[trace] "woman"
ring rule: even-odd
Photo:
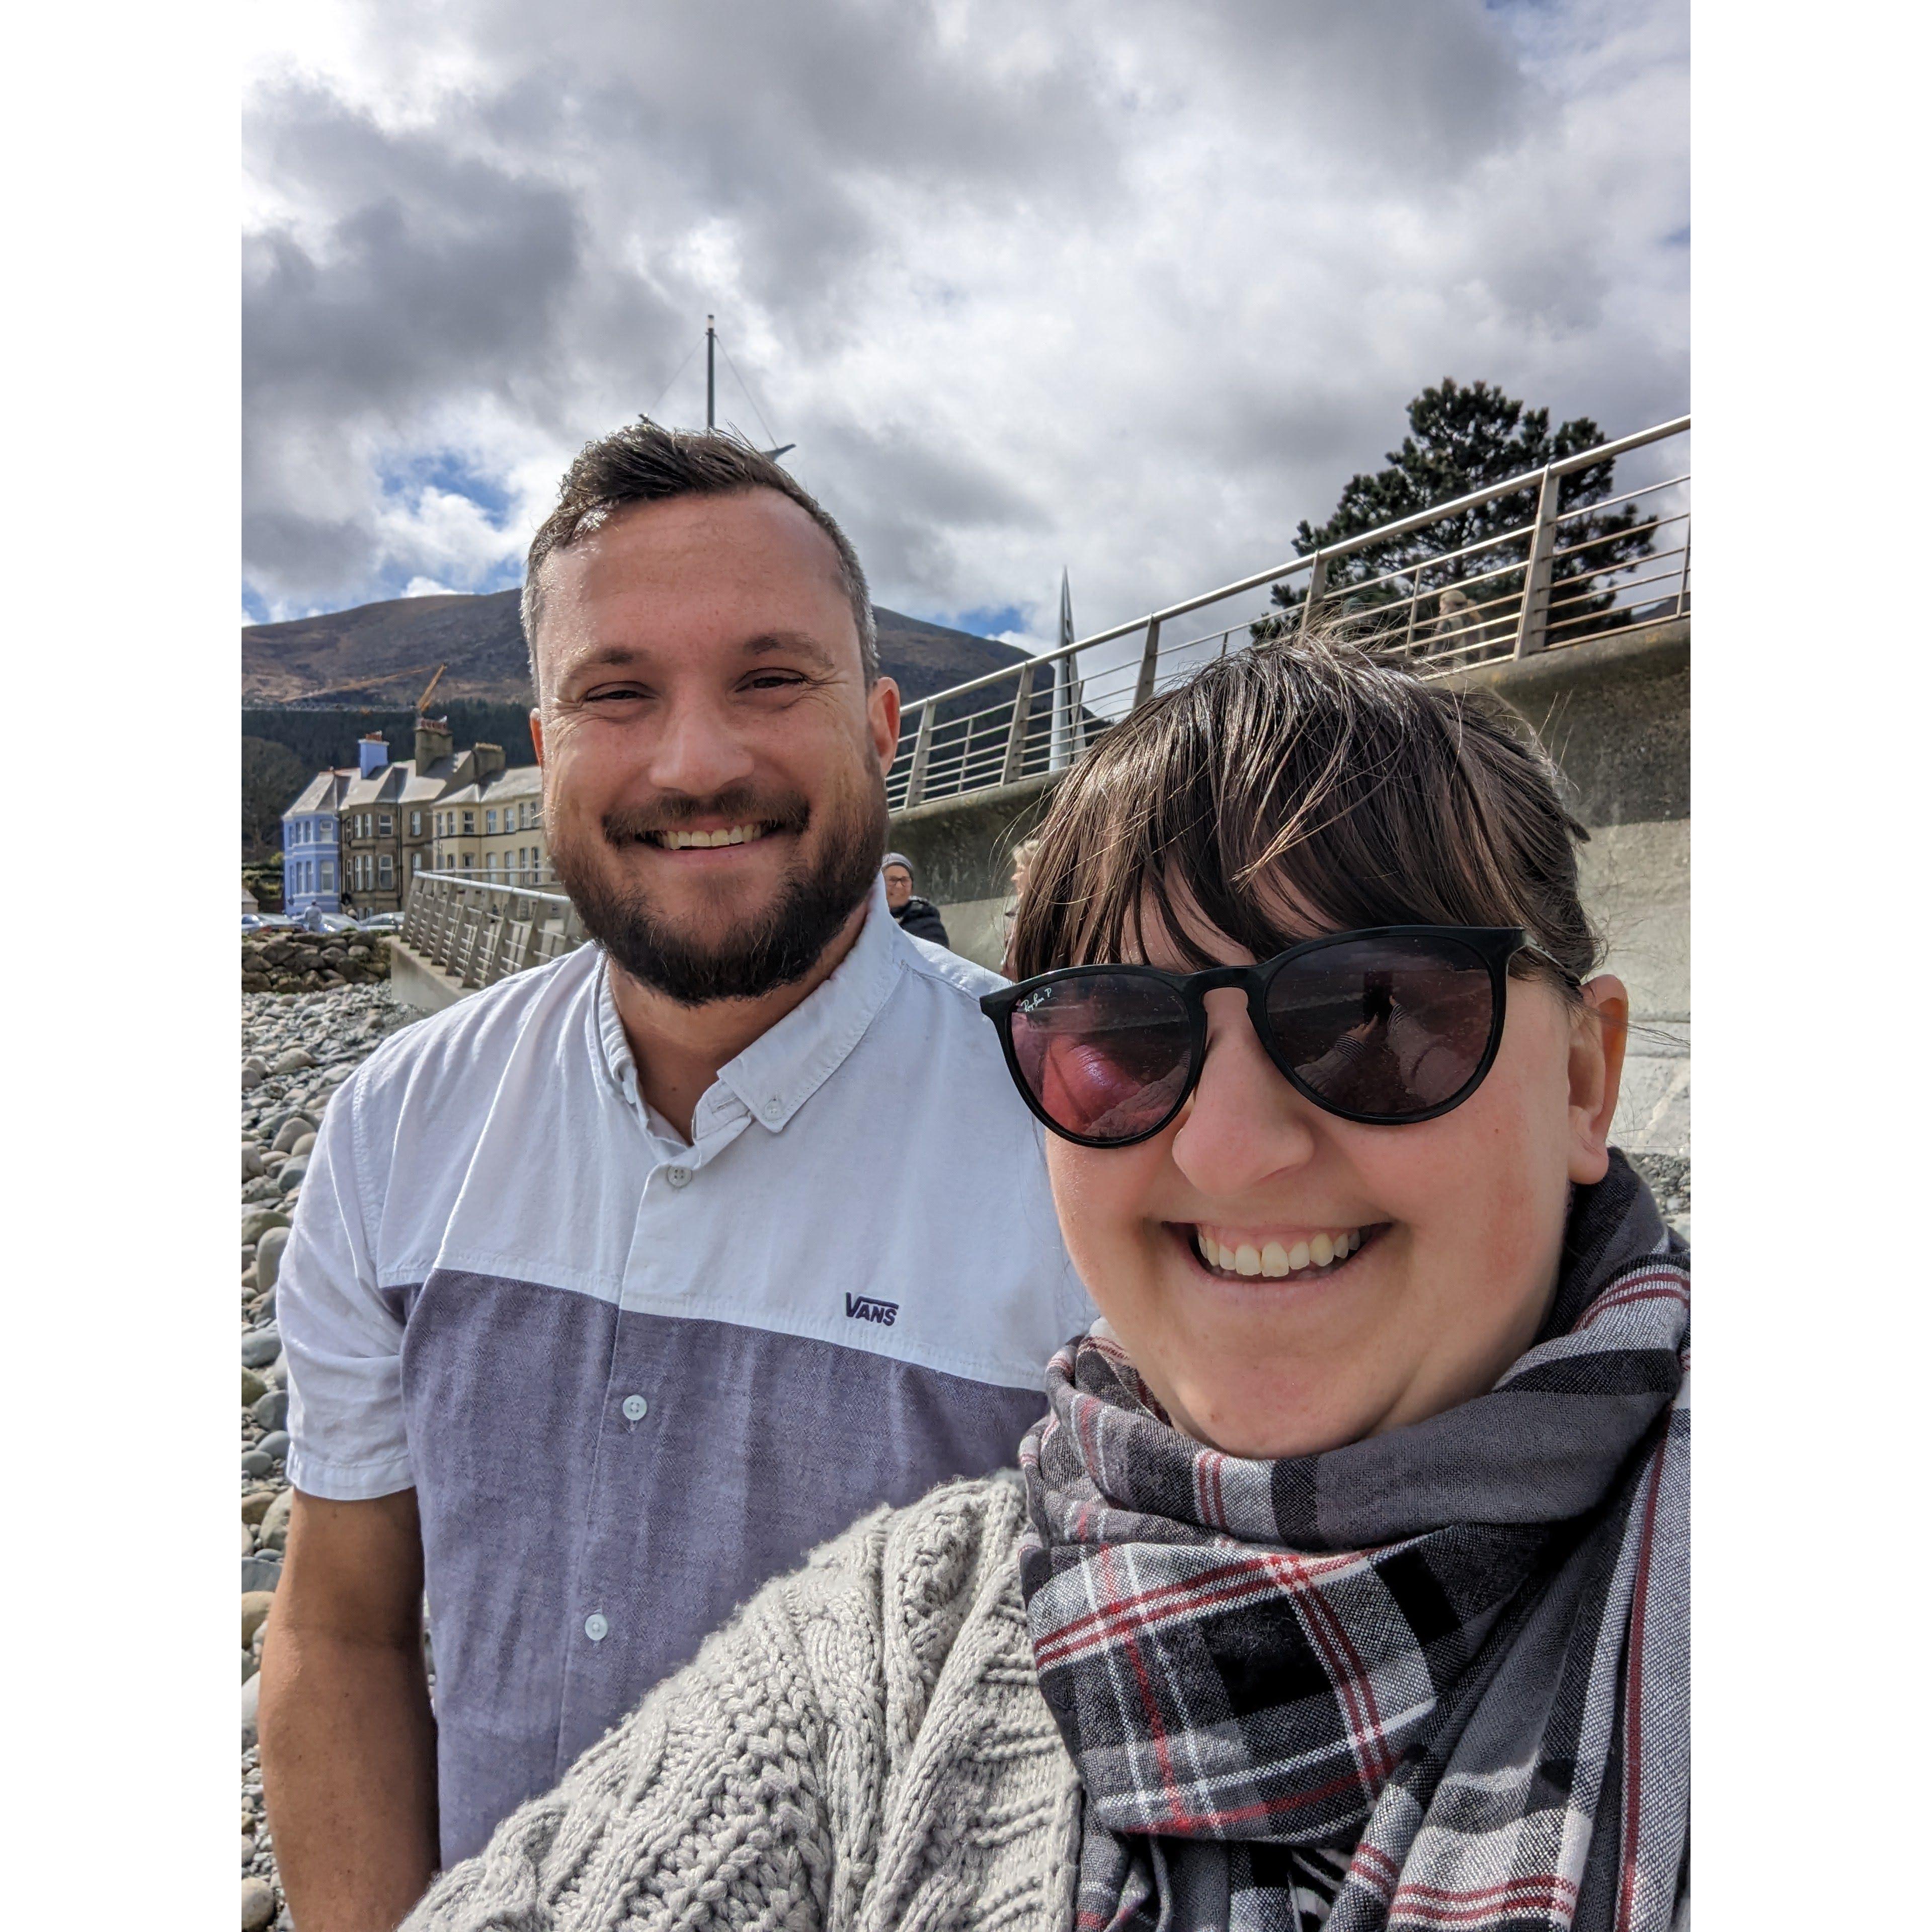
[[[874,1515],[756,1598],[698,1658],[432,1892],[410,1923],[420,1928],[682,1925],[1233,1928],[1664,1927],[1688,1917],[1688,1255],[1608,1138],[1628,1011],[1578,904],[1574,839],[1548,762],[1483,704],[1343,644],[1273,644],[1221,661],[1115,727],[1062,784],[1042,831],[1014,936],[1018,983],[986,998],[1018,1085],[1040,1120],[1066,1244],[1105,1318],[1058,1355],[1018,1470]]]

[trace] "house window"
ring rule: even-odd
[[[389,814],[382,814],[379,816],[377,822],[377,830],[380,835],[386,836],[392,835],[394,825],[393,815]]]
[[[385,889],[392,889],[394,885],[393,861],[391,855],[384,853],[378,859],[379,880],[380,886]]]
[[[326,892],[333,890],[334,868],[332,862],[325,860],[321,862],[320,869],[321,889]]]
[[[485,812],[486,832],[492,836],[497,831],[497,812],[494,808]]]
[[[465,835],[474,835],[476,814],[474,810],[464,810],[462,814],[462,830]]]
[[[423,855],[419,848],[411,854],[411,872],[412,874],[419,874],[423,868],[422,865]]]
[[[461,856],[461,868],[466,870],[472,869],[472,855],[466,850]]]
[[[418,810],[412,812],[410,815],[410,836],[412,837],[421,836],[422,813]]]
[[[493,851],[487,854],[485,862],[486,869],[493,874],[497,870],[497,854]]]

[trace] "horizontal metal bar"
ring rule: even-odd
[[[1557,520],[1559,523],[1581,516],[1601,512],[1616,507],[1624,502],[1687,484],[1690,479],[1690,473],[1687,472],[1678,476],[1646,484],[1612,496],[1578,505],[1561,513]]]
[[[1052,662],[1193,610],[1312,568],[1318,557],[1330,561],[1444,520],[1496,499],[1537,488],[1544,472],[1540,468],[1390,523],[1212,590],[1034,656],[1035,665]],[[1688,415],[1550,464],[1551,474],[1567,475],[1688,430],[1691,419]],[[1022,665],[1003,668],[914,703],[908,712],[1018,676]]]

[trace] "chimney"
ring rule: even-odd
[[[379,734],[370,734],[362,738],[358,743],[360,776],[364,778],[385,768],[389,761],[386,740]]]
[[[452,755],[454,739],[446,718],[434,718],[418,716],[416,724],[414,752],[416,770],[419,775],[434,763]]]
[[[482,783],[505,770],[506,760],[504,749],[500,746],[478,742],[473,748],[475,776],[477,782]]]

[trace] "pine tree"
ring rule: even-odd
[[[1514,634],[1538,494],[1534,484],[1400,538],[1371,544],[1328,564],[1321,614],[1340,616],[1362,640],[1418,647],[1454,632],[1475,643]],[[1311,552],[1593,447],[1604,440],[1594,421],[1580,416],[1551,430],[1547,409],[1530,410],[1484,381],[1464,386],[1448,377],[1407,406],[1410,431],[1380,472],[1351,478],[1332,516],[1318,528],[1303,520],[1294,540],[1298,555]],[[1634,503],[1565,521],[1552,566],[1552,614],[1566,642],[1626,621],[1604,580],[1652,553],[1648,524]],[[1558,490],[1560,513],[1600,502],[1613,494],[1614,460],[1604,460],[1565,476]],[[1270,596],[1280,610],[1250,627],[1256,639],[1282,634],[1299,626],[1306,580],[1274,586]],[[1522,535],[1472,555],[1457,555],[1514,529]]]

